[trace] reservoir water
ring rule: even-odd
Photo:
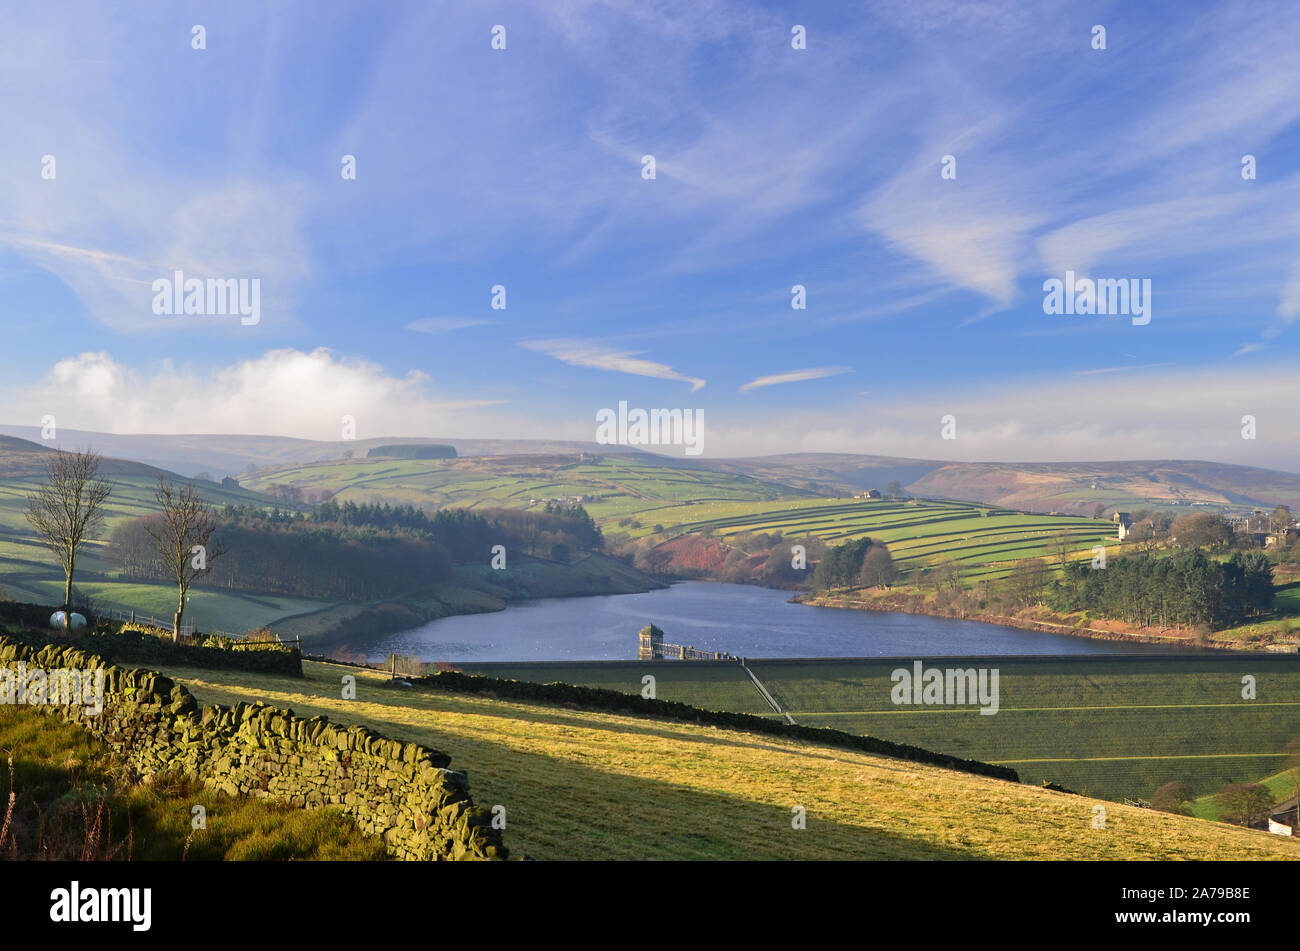
[[[788,603],[790,593],[751,586],[702,582],[685,582],[647,593],[541,600],[512,605],[502,612],[450,617],[387,636],[369,655],[378,662],[390,653],[413,654],[426,661],[500,661],[636,659],[637,632],[650,622],[664,630],[666,642],[753,658],[1071,654],[1167,652],[1168,647],[1101,641],[950,618],[814,607]]]

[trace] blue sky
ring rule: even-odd
[[[128,432],[262,432],[337,439],[340,414],[356,415],[359,435],[593,437],[598,408],[628,404],[704,410],[707,456],[818,449],[965,459],[1199,458],[1300,469],[1294,358],[1300,302],[1300,11],[1290,3],[735,3],[722,0],[541,0],[529,3],[50,4],[0,15],[0,352],[0,421]],[[1065,273],[1152,280],[1152,321],[1044,315],[1042,281]],[[150,283],[180,268],[189,276],[261,279],[262,319],[154,316]],[[958,439],[940,441],[940,415],[956,415]],[[807,310],[791,310],[791,285],[807,286]],[[1240,439],[1242,415],[1258,417],[1258,439]],[[356,180],[340,177],[341,156],[356,156]],[[941,156],[956,156],[956,179],[940,178]],[[807,28],[807,49],[791,49],[793,25]],[[642,179],[642,155],[655,155],[657,178]],[[506,27],[506,50],[490,48],[494,25]],[[506,310],[489,307],[496,284],[506,286]],[[206,28],[206,50],[191,49],[193,25]],[[55,156],[56,179],[41,178],[42,156]],[[1245,154],[1256,157],[1257,179],[1242,180]],[[1106,49],[1092,49],[1094,25],[1106,27]]]

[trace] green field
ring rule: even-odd
[[[1076,557],[1090,557],[1093,546],[1116,543],[1113,523],[1079,516],[1033,515],[971,503],[931,500],[805,499],[794,501],[680,507],[656,512],[656,519],[680,532],[710,531],[722,539],[749,532],[780,533],[786,536],[817,536],[831,545],[866,536],[886,544],[900,570],[908,571],[952,560],[959,566],[966,582],[1003,578],[1019,559],[1049,555],[1053,538],[1067,534]]]
[[[927,666],[962,668],[996,667],[1000,673],[1000,709],[996,715],[981,715],[976,708],[896,706],[890,700],[892,670],[912,663],[893,660],[749,660],[748,665],[782,707],[802,725],[830,727],[1012,767],[1028,782],[1051,781],[1102,799],[1149,799],[1156,788],[1173,780],[1187,782],[1198,797],[1231,782],[1253,782],[1280,770],[1285,742],[1300,734],[1300,660],[1277,655],[1209,655],[1190,657],[1112,657],[1037,658],[935,658]],[[679,701],[710,709],[774,715],[742,669],[734,664],[668,661],[573,664],[465,664],[463,670],[512,679],[567,682],[640,693],[643,673],[655,675],[658,699]],[[1241,700],[1242,675],[1256,676],[1258,693],[1254,701]]]
[[[802,495],[789,487],[744,476],[696,469],[679,469],[613,457],[583,460],[573,457],[520,457],[501,456],[438,460],[360,459],[289,466],[259,471],[246,478],[244,485],[263,492],[280,485],[294,485],[308,492],[328,490],[338,502],[406,504],[429,507],[528,507],[530,500],[586,495],[585,506],[595,519],[605,521],[676,506],[686,502],[731,501],[762,502]]]

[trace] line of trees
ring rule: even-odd
[[[1050,598],[1054,609],[1064,611],[1082,610],[1143,625],[1207,625],[1213,629],[1231,626],[1272,610],[1274,601],[1273,566],[1262,552],[1233,552],[1226,560],[1215,560],[1198,550],[1165,557],[1142,554],[1116,559],[1104,569],[1093,570],[1087,562],[1071,562],[1065,566],[1064,579],[1054,583]]]
[[[225,521],[287,523],[303,521],[344,530],[369,528],[387,532],[410,533],[439,542],[449,553],[454,563],[475,563],[484,559],[492,546],[499,544],[530,554],[550,555],[559,545],[563,550],[596,551],[604,549],[603,534],[581,503],[550,500],[540,509],[486,508],[471,510],[460,508],[439,509],[432,516],[416,506],[327,500],[318,505],[310,515],[300,512],[268,511],[251,506],[226,506]]]
[[[432,539],[374,529],[337,530],[299,523],[290,526],[258,525],[254,523],[223,524],[219,533],[227,554],[208,571],[206,583],[233,590],[273,592],[325,600],[372,600],[418,593],[433,584],[453,578],[452,560],[444,547]]]
[[[885,569],[878,557],[868,562],[869,554],[876,545],[869,537],[849,541],[829,549],[817,564],[813,574],[812,587],[816,590],[856,586],[864,584],[864,567],[868,567],[868,573]],[[893,579],[891,558],[884,573],[888,575],[888,579],[877,583],[890,583]]]
[[[166,510],[117,524],[110,536],[103,555],[105,563],[127,578],[171,580],[186,591],[194,581],[231,590],[256,591],[327,600],[373,599],[398,596],[452,577],[452,560],[444,547],[430,537],[410,532],[319,524],[303,519],[273,519],[226,512],[201,524],[202,532],[190,531],[183,539],[168,523]],[[194,545],[202,545],[205,562],[195,562]],[[161,552],[158,537],[169,540]]]
[[[248,506],[228,506],[216,518],[201,504],[191,485],[179,490],[169,484],[158,496],[161,511],[116,525],[104,551],[104,561],[127,578],[165,579],[177,584],[180,598],[176,624],[184,610],[184,596],[194,581],[232,590],[257,591],[326,600],[370,600],[410,595],[454,576],[453,564],[486,563],[494,545],[568,561],[572,551],[599,549],[604,543],[599,529],[581,505],[551,503],[542,511],[498,509],[473,512],[461,509],[440,510],[432,516],[413,506],[325,502],[312,513],[270,511]],[[201,546],[207,562],[200,567],[192,558],[194,545]],[[178,533],[174,520],[187,511],[187,531]]]

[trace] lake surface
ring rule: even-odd
[[[426,661],[442,660],[472,662],[507,661],[636,659],[638,630],[651,622],[664,630],[666,642],[753,658],[1134,653],[1170,650],[1158,645],[1128,644],[1037,632],[972,621],[929,616],[814,607],[787,603],[790,593],[751,586],[703,582],[683,582],[666,589],[636,594],[539,600],[511,606],[501,612],[445,618],[387,636],[370,654],[371,660],[382,660],[388,653],[413,654]]]

